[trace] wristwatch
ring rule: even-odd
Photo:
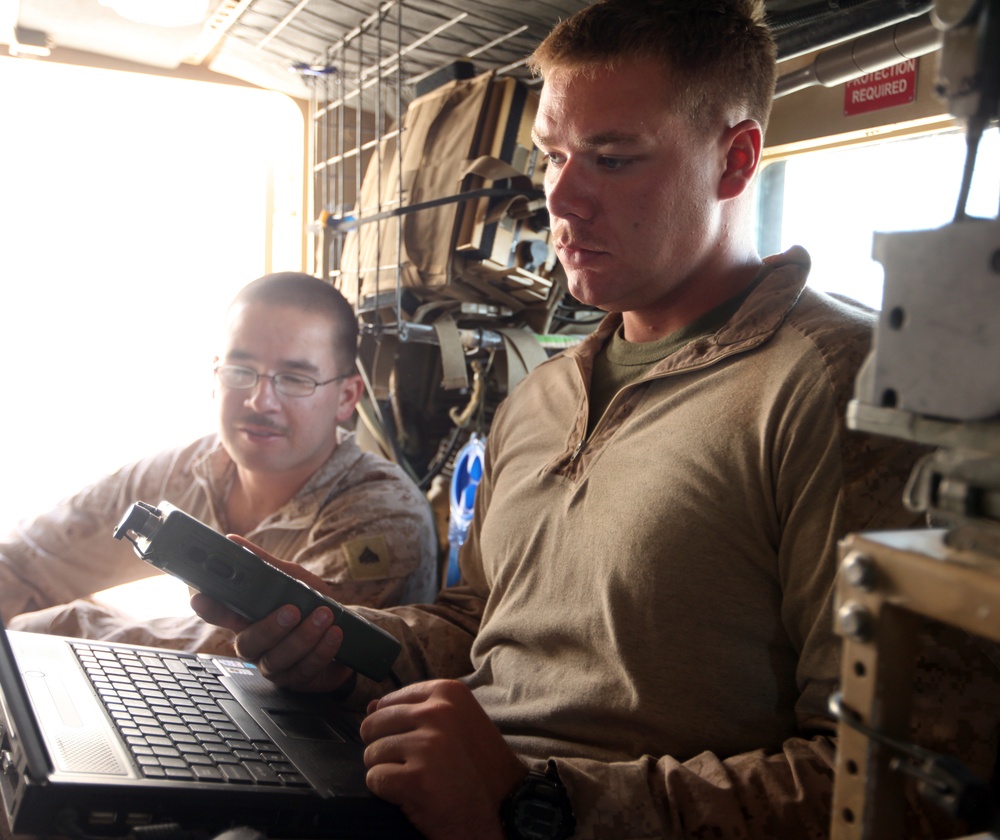
[[[575,829],[575,821],[567,791],[558,776],[554,762],[550,761],[545,772],[530,771],[524,781],[501,805],[501,820],[507,840],[564,840],[572,836]]]

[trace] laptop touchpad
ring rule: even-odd
[[[345,742],[344,738],[332,728],[328,722],[319,716],[303,712],[275,709],[264,709],[265,713],[286,736],[297,739],[341,742]]]

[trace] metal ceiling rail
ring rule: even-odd
[[[404,56],[428,42],[438,35],[469,17],[467,12],[463,12],[458,15],[425,34],[412,43],[401,49],[396,53],[389,55],[377,66],[381,68],[389,62],[395,60],[398,66]],[[377,69],[373,67],[361,72],[360,78],[366,78],[367,74]]]
[[[277,34],[289,24],[311,0],[300,0],[293,9],[256,45],[256,49],[261,49],[267,45]]]
[[[357,26],[352,29],[336,42],[330,45],[327,49],[325,56],[328,60],[332,58],[334,51],[345,49],[348,44],[362,35],[375,24],[380,22],[383,16],[395,5],[397,5],[397,0],[386,0],[376,11],[372,13]]]
[[[465,19],[469,13],[462,13],[444,23],[431,32],[425,34],[407,46],[386,57],[383,61],[359,71],[358,78],[365,81],[357,87],[337,100],[326,103],[322,108],[317,110],[313,117],[315,121],[321,118],[330,110],[341,107],[350,99],[356,98],[364,91],[376,84],[378,78],[384,78],[392,76],[398,73],[401,67],[401,58],[423,45],[433,38]],[[381,70],[378,77],[367,78],[374,72]],[[390,67],[383,66],[390,61],[396,61],[394,65]],[[406,82],[412,84],[414,80],[410,79]],[[333,56],[328,56],[328,62]]]
[[[470,58],[483,53],[496,46],[520,34],[529,28],[526,23],[512,31],[495,39],[480,47],[466,53],[466,57]]]
[[[527,30],[529,28],[526,24],[502,35],[479,47],[468,51],[464,54],[463,58],[473,58],[486,52],[494,47],[504,43]],[[414,85],[427,78],[452,63],[448,62],[406,79],[406,84],[410,85]],[[502,72],[507,68],[503,68],[497,72]]]
[[[516,69],[524,66],[527,64],[528,58],[526,57],[498,68],[495,71],[497,75],[503,75]]]
[[[311,50],[302,42],[303,37],[325,44],[329,39],[329,34],[311,28],[292,25],[294,18],[310,0],[302,0],[294,11],[287,14],[274,25],[275,16],[259,10],[255,0],[242,0],[240,14],[249,11],[256,13],[257,19],[253,22],[247,22],[245,18],[240,21],[242,28],[233,26],[234,20],[230,22],[228,36],[244,43],[261,54],[269,53],[285,63],[293,62],[312,63],[306,60],[315,54],[315,48]],[[285,37],[277,37],[284,32]],[[279,43],[285,47],[279,49]]]

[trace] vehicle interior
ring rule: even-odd
[[[260,271],[303,270],[333,282],[354,305],[363,329],[359,368],[367,384],[356,431],[365,446],[401,464],[442,513],[442,552],[447,552],[449,516],[469,516],[476,441],[486,436],[496,406],[535,365],[589,334],[603,314],[569,296],[549,233],[541,183],[543,164],[528,134],[540,84],[525,68],[525,58],[554,23],[588,4],[581,0],[168,0],[161,10],[142,0],[0,0],[0,62],[50,63],[127,74],[151,82],[174,79],[273,93],[294,104],[300,127],[289,172],[268,182],[269,220],[258,235],[266,242]],[[994,2],[913,0],[766,0],[779,51],[779,83],[756,190],[759,252],[771,254],[801,241],[814,257],[814,284],[880,309],[879,341],[851,408],[854,427],[941,447],[945,456],[914,483],[919,502],[964,534],[963,549],[991,560],[999,548],[990,499],[998,486],[996,416],[1000,414],[995,296],[987,277],[995,272],[1000,148],[996,135],[1000,7]],[[864,543],[843,550],[854,573],[840,589],[848,663],[867,662],[867,677],[846,670],[841,721],[846,753],[839,760],[833,831],[838,839],[898,837],[898,752],[890,737],[907,706],[889,700],[906,694],[907,671],[874,667],[893,658],[889,638],[854,632],[859,609],[866,615],[925,614],[1000,640],[1000,584],[987,561],[979,575],[935,577],[954,566],[949,553]],[[239,141],[201,140],[202,157],[221,169]],[[927,756],[913,760],[958,798],[965,789]],[[117,385],[129,401],[142,402],[139,384],[123,375]],[[962,596],[943,606],[935,596],[941,585],[961,587]],[[63,207],[50,223],[55,231],[85,207]],[[60,177],[56,171],[33,176],[50,192]],[[877,586],[855,561],[875,562]],[[941,231],[903,242],[895,232]],[[157,225],[155,195],[144,208]],[[145,177],[137,168],[108,179]],[[298,182],[282,199],[285,182]]]
[[[357,306],[366,337],[361,360],[370,385],[361,416],[371,445],[405,466],[426,490],[439,474],[447,478],[456,454],[472,432],[485,433],[492,411],[511,385],[540,358],[539,343],[549,355],[589,331],[600,316],[569,299],[547,233],[540,189],[541,167],[525,134],[538,84],[524,67],[524,57],[553,22],[586,4],[569,0],[509,3],[395,2],[201,2],[171,3],[166,25],[156,23],[147,4],[90,0],[21,0],[4,5],[9,55],[141,73],[256,86],[292,97],[306,117],[301,206],[289,256],[306,270],[331,279]],[[805,217],[790,200],[796,172],[818,150],[849,149],[878,140],[948,133],[961,127],[934,89],[941,34],[930,21],[932,3],[883,0],[832,3],[772,0],[766,8],[778,41],[781,74],[761,181],[759,234],[762,252],[776,251]],[[397,148],[398,129],[414,99],[433,99],[443,82],[488,74],[504,84],[490,87],[512,135],[504,139],[495,126],[474,126],[449,149],[427,140]],[[909,60],[915,62],[894,84],[903,90],[901,102],[868,110],[863,100],[844,111],[843,84]],[[480,162],[455,179],[421,165],[455,156]],[[413,240],[446,224],[453,240],[413,252]],[[844,292],[879,308],[878,276],[867,287]],[[838,214],[847,237],[857,206]],[[451,131],[445,124],[418,130]]]

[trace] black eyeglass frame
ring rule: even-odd
[[[270,379],[276,392],[284,396],[295,398],[305,398],[313,395],[318,387],[354,376],[354,372],[342,374],[324,381],[318,381],[306,375],[295,373],[286,373],[268,374],[260,373],[252,368],[239,365],[225,364],[227,365],[218,365],[213,369],[213,373],[218,376],[223,387],[233,390],[251,390],[256,387],[261,379]],[[225,369],[241,371],[254,375],[254,380],[246,386],[233,386],[225,383],[220,372]],[[312,383],[312,389],[307,393],[287,393],[279,383],[290,378],[303,382]]]

